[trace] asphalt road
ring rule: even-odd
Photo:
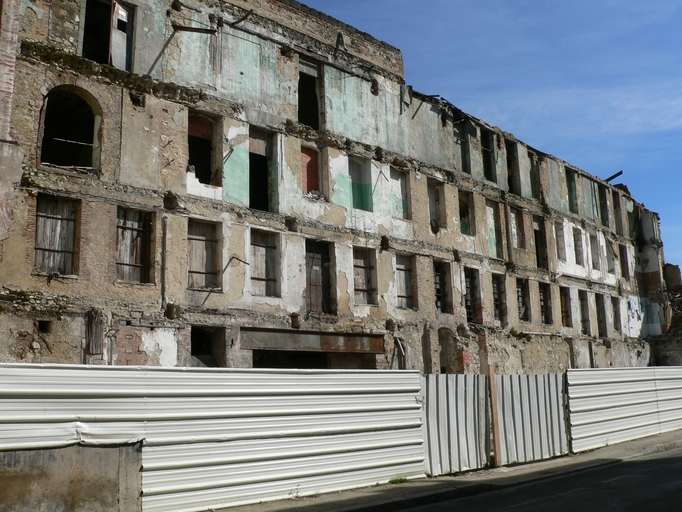
[[[403,512],[436,512],[455,511],[478,512],[490,511],[533,512],[537,511],[566,512],[616,511],[621,512],[678,512],[682,511],[682,448],[674,450],[552,479],[425,506],[407,509]]]

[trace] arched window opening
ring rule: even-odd
[[[80,95],[66,88],[55,88],[47,96],[42,139],[40,161],[44,164],[70,168],[95,169],[99,168],[99,146],[98,134],[101,117],[94,112],[90,104]]]

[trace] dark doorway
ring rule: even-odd
[[[216,367],[224,366],[225,352],[225,328],[215,327],[191,326],[191,354],[195,360],[195,366]]]

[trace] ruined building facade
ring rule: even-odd
[[[2,0],[0,60],[0,361],[50,362],[120,365],[414,369],[428,373],[481,372],[491,363],[499,373],[540,373],[574,367],[647,365],[650,356],[645,337],[663,332],[668,324],[658,217],[635,201],[624,186],[615,186],[530,146],[441,100],[418,93],[405,84],[401,51],[312,9],[286,0],[179,1],[137,0]]]

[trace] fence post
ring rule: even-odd
[[[501,467],[501,446],[499,428],[499,417],[497,403],[497,393],[495,377],[495,373],[493,365],[489,363],[488,366],[488,376],[491,411],[492,427],[493,449],[493,453],[491,459],[491,467]]]

